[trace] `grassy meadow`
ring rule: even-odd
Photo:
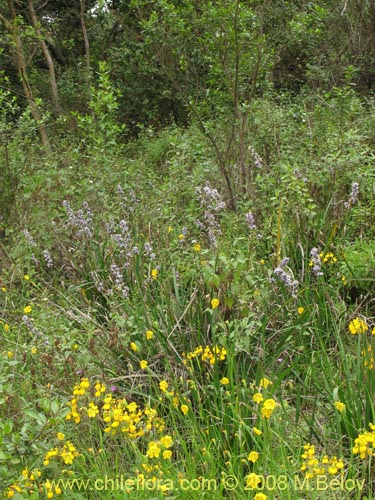
[[[5,499],[214,499],[289,500],[374,499],[375,399],[375,301],[374,100],[358,96],[350,87],[326,93],[291,97],[268,95],[253,100],[248,133],[252,143],[248,165],[251,181],[245,193],[236,191],[236,211],[228,206],[224,182],[218,170],[210,143],[193,124],[186,128],[170,127],[158,133],[145,129],[137,140],[121,146],[112,122],[100,124],[107,137],[89,128],[78,137],[65,133],[56,152],[46,156],[36,145],[35,133],[27,119],[7,141],[7,168],[2,189],[2,205],[10,207],[0,249],[0,491]],[[216,124],[218,142],[224,129]],[[13,196],[5,199],[5,184]],[[231,166],[236,183],[236,165]]]

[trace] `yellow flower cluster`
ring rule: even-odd
[[[256,489],[261,481],[261,477],[257,474],[255,473],[251,473],[244,477],[246,483],[246,487],[249,489]]]
[[[366,431],[358,435],[354,442],[354,446],[352,450],[354,455],[359,455],[362,460],[369,456],[373,455],[375,444],[375,425],[371,423],[369,425],[371,431]]]
[[[368,326],[366,322],[362,319],[358,317],[354,319],[349,323],[349,332],[354,335],[356,334],[360,334],[365,333],[368,331]]]
[[[309,443],[304,446],[304,453],[301,455],[304,461],[300,469],[301,471],[305,472],[305,478],[312,478],[317,475],[322,476],[329,474],[330,475],[335,475],[343,471],[344,467],[344,463],[342,459],[339,459],[335,456],[330,458],[325,454],[321,460],[317,459],[316,452],[314,445]]]
[[[227,352],[225,348],[217,345],[212,346],[207,346],[204,348],[200,345],[193,351],[189,353],[183,353],[182,356],[189,360],[199,357],[202,361],[211,364],[209,365],[213,365],[217,362],[226,360]],[[186,360],[184,360],[184,364],[186,364]]]
[[[364,362],[363,363],[365,368],[367,368],[370,370],[374,368],[375,364],[374,359],[374,355],[373,350],[371,345],[370,344],[367,348],[367,350],[362,350],[361,353],[364,358]]]
[[[265,400],[261,409],[261,416],[268,419],[270,418],[276,406],[276,402],[273,398]]]
[[[173,446],[173,440],[171,436],[167,435],[162,437],[158,442],[152,441],[148,443],[148,449],[145,455],[149,458],[159,458],[161,451],[164,459],[169,460],[172,456],[172,451],[168,449]]]
[[[68,403],[70,410],[66,417],[67,421],[72,420],[78,425],[81,421],[81,413],[86,413],[89,418],[100,418],[105,424],[104,432],[114,435],[119,431],[125,436],[134,439],[144,435],[147,432],[151,432],[157,430],[161,432],[164,428],[164,422],[157,415],[156,410],[148,406],[141,408],[137,403],[133,402],[129,403],[126,399],[115,398],[111,392],[107,393],[105,384],[98,381],[94,385],[93,390],[95,398],[102,398],[101,404],[97,401],[88,401],[86,405],[82,400],[83,396],[87,394],[90,388],[90,383],[87,378],[83,378],[80,382],[74,386],[72,400]]]
[[[55,458],[61,457],[64,463],[68,465],[73,463],[73,462],[80,454],[76,449],[74,445],[69,441],[68,441],[61,446],[53,448],[46,453],[43,464],[46,466],[49,465],[51,459],[57,457]]]
[[[324,264],[329,263],[337,263],[338,259],[337,258],[332,252],[327,252],[324,256],[324,254],[322,251],[319,255],[319,256]]]
[[[27,491],[30,493],[35,490],[35,488],[37,485],[36,481],[38,481],[42,474],[40,470],[36,469],[30,472],[26,467],[22,472],[22,481],[19,482],[19,484],[15,483],[9,486],[5,492],[5,498],[12,498],[18,493],[22,493]]]

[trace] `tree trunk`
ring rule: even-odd
[[[50,80],[49,81],[51,89],[51,93],[53,104],[54,109],[56,114],[59,115],[63,112],[62,111],[59,101],[57,84],[54,63],[47,45],[42,35],[39,22],[34,8],[33,0],[28,0],[28,8],[33,25],[44,55],[48,66]]]
[[[8,21],[0,12],[0,20],[4,27],[11,35],[14,42],[14,46],[16,65],[19,74],[25,97],[29,106],[34,120],[35,120],[41,139],[43,145],[47,153],[51,153],[51,147],[47,132],[45,127],[42,123],[42,118],[34,99],[27,73],[27,69],[23,49],[22,41],[17,31],[17,27],[15,23],[16,15],[14,6],[11,0],[8,0],[9,11],[13,22]]]
[[[91,73],[90,52],[90,47],[85,19],[85,15],[86,5],[85,0],[80,0],[80,19],[82,32],[84,40],[85,53],[86,69],[86,74],[88,90],[90,94],[90,77]]]

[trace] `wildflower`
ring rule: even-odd
[[[271,417],[272,413],[275,408],[276,404],[275,400],[271,399],[267,399],[263,404],[261,411],[261,416],[268,419]]]
[[[265,260],[264,259],[260,259],[259,263],[260,265],[264,265],[265,264]]]
[[[75,343],[73,346],[73,349],[77,350],[79,347],[79,345]]]
[[[167,232],[170,233],[174,231],[172,230],[174,230],[172,226],[168,226]]]
[[[253,146],[249,145],[248,150],[254,161],[254,165],[259,169],[263,167],[263,160],[253,147]],[[262,500],[260,499],[255,499],[258,500]]]
[[[248,460],[254,463],[258,460],[259,456],[259,454],[255,451],[251,451],[253,452],[250,452],[248,456]]]
[[[354,335],[356,334],[360,334],[364,333],[368,331],[368,326],[365,321],[357,317],[350,322],[348,328],[349,328],[349,332]]]
[[[137,352],[139,349],[136,343],[135,342],[131,342],[130,345],[131,349],[135,352]]]
[[[220,381],[221,384],[224,385],[228,385],[230,381],[229,380],[227,377],[223,377]]]
[[[46,267],[49,268],[53,267],[53,261],[51,256],[48,250],[44,250],[43,253],[44,258],[46,263]]]
[[[297,311],[299,315],[302,315],[304,311],[304,307],[298,307]]]
[[[158,458],[160,455],[161,449],[158,444],[158,443],[151,441],[148,445],[148,451],[147,449],[146,455],[150,458]]]
[[[261,480],[260,476],[254,473],[249,473],[245,478],[246,482],[246,486],[252,489],[256,489]]]
[[[5,293],[7,289],[5,289],[7,288],[3,286],[2,288],[1,286],[1,291]]]
[[[181,234],[178,235],[178,238],[180,241],[184,241],[185,239],[185,235],[181,233]]]
[[[256,427],[253,427],[252,429],[255,435],[256,434],[257,436],[261,436],[262,435],[262,431]]]
[[[160,439],[160,443],[163,447],[168,448],[169,448],[173,446],[173,440],[171,436],[170,435],[166,435]]]
[[[345,275],[342,275],[341,277],[341,281],[342,281],[344,286],[346,286],[348,283],[347,279]]]
[[[267,500],[267,496],[263,493],[258,493],[254,496],[253,500]]]
[[[194,245],[193,250],[198,253],[199,252],[201,251],[201,245],[197,243],[195,244]]]
[[[167,460],[171,459],[172,455],[172,451],[170,450],[165,450],[163,453],[163,458]]]
[[[286,257],[281,260],[281,261],[276,269],[274,269],[273,273],[280,279],[290,291],[291,294],[294,299],[297,295],[297,293],[298,281],[292,279],[292,275],[285,270],[284,268],[288,263],[290,258]]]
[[[146,360],[141,360],[140,363],[140,367],[142,370],[146,369],[148,365],[148,361]]]
[[[161,391],[165,393],[167,390],[168,386],[168,382],[164,380],[163,380],[159,382],[159,387]]]
[[[253,401],[258,404],[262,403],[263,399],[263,395],[260,393],[258,392],[253,395]]]
[[[272,381],[271,381],[265,377],[264,377],[260,380],[259,385],[259,386],[264,388],[267,389],[269,385],[272,385]]]
[[[183,414],[185,415],[187,414],[189,409],[187,405],[183,404],[180,408]]]
[[[9,359],[13,358],[14,354],[12,351],[8,351],[7,354],[7,356]]]
[[[90,402],[89,405],[89,407],[87,411],[87,414],[89,418],[95,418],[99,411],[98,407],[92,402]]]
[[[255,230],[257,226],[256,226],[252,212],[248,212],[245,216],[247,220],[248,224],[250,230]]]
[[[31,354],[35,355],[37,352],[37,348],[36,347],[32,347],[31,350]]]
[[[321,264],[322,266],[320,255],[317,248],[315,247],[311,249],[310,254],[311,257],[310,266],[316,276],[320,276],[324,274],[321,271]]]
[[[31,313],[32,309],[32,308],[29,304],[29,306],[24,307],[23,312],[24,310],[24,314],[28,314]]]
[[[339,412],[343,412],[345,410],[346,406],[345,404],[339,401],[336,401],[334,404],[336,408]]]
[[[9,328],[9,324],[5,323],[3,327],[4,331],[7,332],[8,332],[10,327]]]
[[[351,452],[355,455],[358,454],[362,460],[366,458],[373,455],[375,446],[375,428],[374,424],[370,423],[369,426],[372,432],[366,431],[358,435],[354,442],[354,446]]]
[[[211,300],[211,305],[212,309],[216,309],[219,305],[220,303],[218,299],[216,298],[215,298]]]
[[[101,383],[99,381],[97,382],[96,383],[94,387],[95,389],[95,397],[99,397],[102,393],[104,393],[106,389],[105,385]]]
[[[357,182],[353,182],[355,183],[352,183],[351,191],[349,201],[344,203],[345,208],[349,208],[351,207],[357,202],[359,193],[359,185]]]
[[[155,280],[158,278],[158,270],[156,269],[152,269],[151,273],[151,277],[154,281]]]
[[[147,340],[151,340],[154,334],[153,331],[149,330],[148,329],[145,333],[146,337]]]
[[[30,281],[30,276],[26,274],[23,276],[24,280],[28,281],[29,279]]]
[[[65,435],[61,432],[58,432],[56,436],[59,441],[63,441],[65,439]]]

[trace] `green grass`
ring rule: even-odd
[[[56,169],[59,159],[49,158],[46,167],[30,155],[30,175],[22,174],[15,198],[18,216],[7,229],[7,240],[1,248],[0,480],[4,498],[135,499],[330,499],[371,499],[374,479],[372,452],[375,434],[368,425],[375,423],[373,361],[375,316],[373,300],[374,278],[372,269],[374,198],[368,184],[372,179],[365,124],[370,117],[355,116],[357,127],[349,138],[349,126],[335,129],[334,107],[311,110],[310,130],[302,128],[293,113],[299,103],[280,106],[268,130],[263,119],[270,104],[264,100],[252,125],[259,123],[259,152],[283,125],[268,165],[254,176],[253,197],[239,197],[236,214],[219,205],[222,188],[204,138],[194,129],[164,131],[120,149],[117,159],[88,155],[82,165],[73,148],[62,151],[67,167]],[[353,182],[359,182],[359,200],[352,206],[345,208]],[[310,252],[315,246],[321,255],[321,275],[314,272]],[[218,188],[219,198],[204,200],[195,188]],[[350,334],[349,325],[354,318],[362,319],[365,331]],[[273,273],[283,257],[290,257],[280,278]],[[252,211],[257,228],[249,230],[245,215]],[[352,452],[361,433],[363,458]],[[342,169],[346,159],[351,161],[350,171]],[[36,245],[21,232],[28,229]],[[297,281],[294,290],[284,280]],[[68,199],[71,213],[62,206]],[[54,263],[49,267],[46,250]]]

